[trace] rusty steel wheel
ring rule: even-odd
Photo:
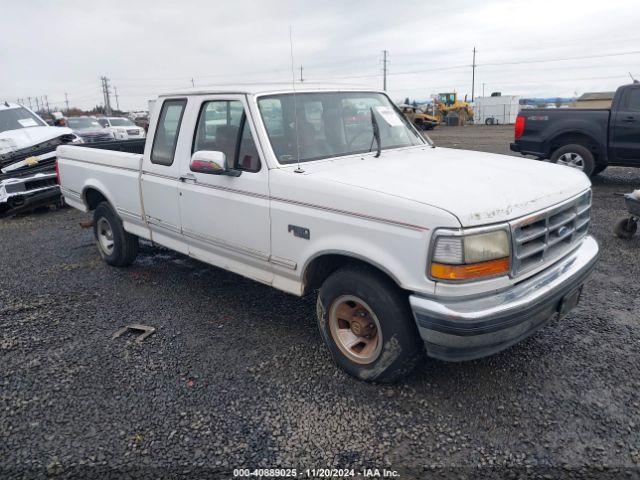
[[[329,327],[332,338],[342,353],[352,361],[359,364],[369,364],[375,362],[381,353],[383,343],[380,324],[377,317],[371,308],[360,298],[350,295],[344,295],[335,299],[330,308],[329,315]]]

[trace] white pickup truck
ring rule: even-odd
[[[598,244],[588,233],[591,197],[589,178],[576,169],[513,157],[435,147],[403,117],[384,92],[304,84],[303,90],[271,85],[209,90],[197,90],[160,96],[151,120],[148,139],[137,154],[70,146],[58,147],[59,176],[66,202],[84,212],[93,211],[94,231],[100,255],[111,265],[124,266],[135,261],[139,237],[301,297],[318,289],[317,316],[320,332],[336,362],[350,374],[364,380],[391,381],[408,372],[425,351],[428,356],[449,361],[474,359],[500,351],[532,334],[558,312],[562,316],[577,304],[583,285],[598,257]]]

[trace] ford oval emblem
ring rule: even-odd
[[[558,231],[558,236],[560,237],[564,237],[570,230],[567,226],[562,226]]]

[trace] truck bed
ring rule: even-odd
[[[548,158],[553,150],[555,140],[565,132],[580,132],[591,137],[595,143],[606,148],[607,142],[609,120],[611,109],[574,109],[529,109],[521,110],[518,115],[525,118],[525,127],[522,136],[516,139],[515,143],[510,146],[512,150],[525,154],[534,155],[540,158]]]
[[[76,208],[86,211],[87,191],[94,187],[99,191],[111,197],[107,199],[117,210],[124,219],[134,217],[138,219],[142,219],[142,209],[140,193],[140,175],[142,160],[142,154],[108,150],[93,147],[79,146],[62,146],[57,148],[58,165],[60,177],[61,188],[67,202]]]
[[[144,137],[139,139],[135,139],[114,141],[96,142],[84,145],[84,147],[105,150],[116,151],[140,154],[143,154],[145,146],[146,140]]]

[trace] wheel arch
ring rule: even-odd
[[[336,270],[346,265],[361,265],[378,271],[400,288],[402,288],[401,284],[396,276],[386,268],[378,263],[364,256],[359,255],[352,252],[337,250],[327,250],[315,254],[306,261],[302,270],[302,282],[303,286],[301,294],[306,295],[319,288],[326,279]]]
[[[606,164],[607,161],[605,152],[603,151],[599,141],[590,133],[582,130],[564,130],[566,131],[559,132],[547,142],[547,156],[551,157],[556,150],[566,145],[575,144],[581,145],[587,148],[593,153],[596,164]]]
[[[106,201],[113,207],[115,205],[110,197],[106,192],[107,190],[101,185],[93,182],[89,182],[84,188],[82,192],[82,199],[84,203],[87,207],[89,211],[93,211],[101,202]]]

